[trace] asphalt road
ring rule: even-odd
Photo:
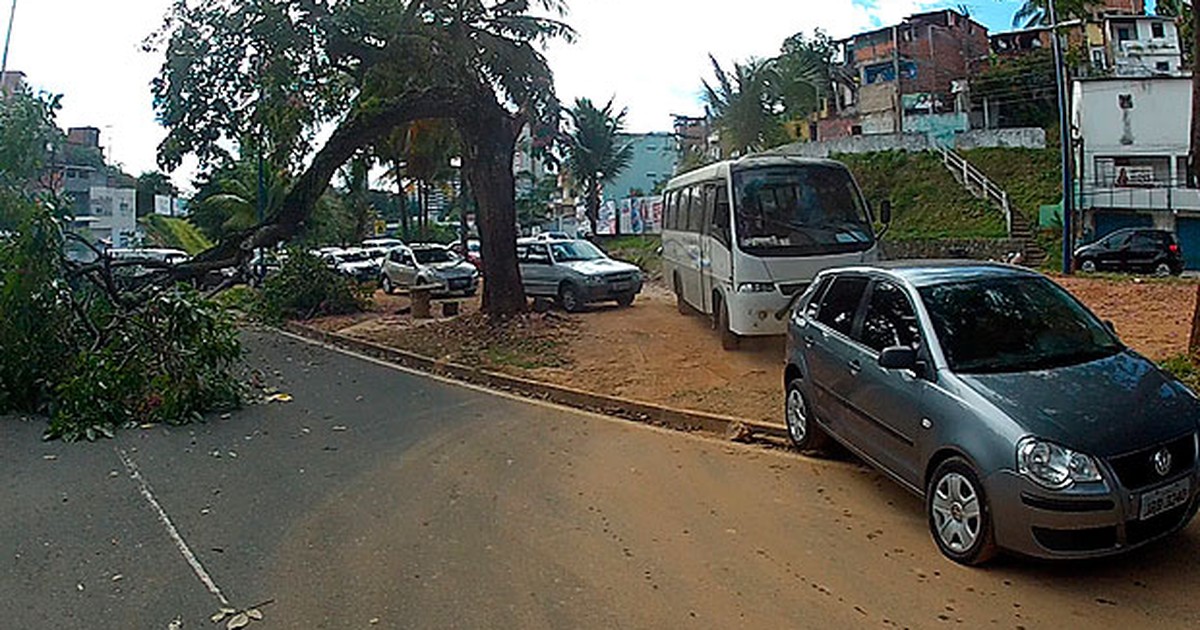
[[[226,604],[239,610],[267,601],[251,628],[880,627],[1195,627],[1199,623],[1200,531],[1195,525],[1165,544],[1116,560],[1058,566],[1006,559],[984,570],[963,569],[942,559],[927,536],[919,502],[856,464],[821,461],[654,429],[504,397],[416,376],[271,333],[249,333],[250,361],[294,401],[259,405],[197,426],[124,431],[116,440],[80,445],[39,442],[40,422],[0,421],[0,558],[0,628],[216,628],[209,618]]]

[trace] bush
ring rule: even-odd
[[[262,286],[259,304],[254,313],[266,321],[274,323],[287,319],[310,319],[316,317],[360,312],[367,307],[373,287],[363,286],[329,268],[322,260],[305,251],[292,249],[279,271],[267,277]]]
[[[1200,366],[1197,366],[1195,359],[1184,354],[1168,358],[1160,366],[1195,392],[1200,393]]]
[[[132,422],[185,423],[199,418],[203,412],[234,407],[241,403],[243,388],[232,372],[241,354],[236,329],[224,311],[186,286],[147,286],[135,293],[119,289],[106,265],[70,263],[62,254],[65,237],[59,222],[44,203],[0,198],[0,205],[26,215],[15,236],[0,242],[0,347],[5,348],[0,363],[0,412],[17,411],[48,414],[51,421],[44,437],[69,441],[111,436],[117,427]]]

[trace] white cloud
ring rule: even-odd
[[[872,26],[874,17],[888,24],[931,4],[922,0],[876,0],[869,6],[858,0],[741,0],[731,3],[700,2],[685,0],[573,0],[567,20],[580,34],[575,45],[555,44],[548,52],[560,96],[566,103],[581,95],[602,101],[615,94],[619,105],[627,106],[632,131],[668,130],[672,113],[701,114],[700,79],[711,75],[707,54],[712,53],[722,62],[775,55],[782,41],[791,34],[820,27],[838,38]],[[64,126],[92,126],[100,128],[110,156],[134,174],[155,169],[155,148],[165,134],[155,121],[149,84],[159,70],[161,56],[142,52],[140,43],[159,26],[171,0],[25,0],[18,5],[8,68],[24,71],[35,88],[65,95],[59,122]],[[192,168],[185,167],[176,173],[175,182],[186,187]],[[0,1],[0,25],[6,26],[8,2]]]

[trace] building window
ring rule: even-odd
[[[1151,24],[1152,36],[1153,38],[1160,39],[1164,37],[1164,27],[1163,23],[1159,22],[1155,22]]]
[[[1162,72],[1170,72],[1170,66],[1169,62],[1165,61],[1159,61],[1161,62],[1156,62],[1155,67],[1157,71]]]
[[[1122,42],[1129,41],[1134,39],[1130,28],[1126,27],[1117,27],[1117,36],[1118,42]]]

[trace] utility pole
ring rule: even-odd
[[[902,94],[902,85],[899,44],[900,45],[898,29],[898,25],[892,26],[893,44],[893,67],[895,78],[895,101],[896,113],[895,117],[897,134],[903,134],[903,122],[904,116]]]
[[[1068,106],[1066,70],[1063,63],[1063,53],[1055,5],[1055,0],[1050,0],[1047,4],[1052,32],[1052,46],[1054,59],[1060,129],[1060,145],[1063,197],[1062,204],[1062,273],[1069,276],[1073,270],[1072,258],[1073,254],[1072,240],[1074,195],[1071,160],[1072,153],[1071,146],[1070,119]]]
[[[0,61],[0,81],[2,81],[7,71],[8,55],[16,9],[17,4],[17,0],[12,0],[9,19],[7,29],[7,33],[4,46],[2,58]]]

